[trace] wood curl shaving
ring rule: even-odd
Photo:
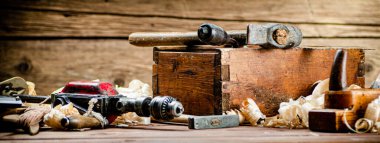
[[[242,102],[242,106],[240,110],[246,119],[254,126],[274,127],[291,128],[308,128],[309,125],[308,120],[308,111],[316,109],[323,109],[324,105],[324,94],[329,88],[329,79],[324,79],[326,80],[316,81],[317,86],[314,89],[311,95],[304,97],[302,96],[295,100],[289,98],[289,102],[284,102],[280,103],[279,114],[275,116],[271,117],[266,117],[260,114],[261,113],[259,109],[252,99],[247,99]],[[360,89],[361,87],[356,85],[352,85],[345,90]],[[263,122],[257,123],[261,117],[266,120]]]
[[[255,126],[259,124],[261,120],[265,119],[265,116],[260,110],[256,103],[250,98],[246,98],[242,103],[240,110],[242,114],[245,118],[248,122],[249,121],[252,126]]]

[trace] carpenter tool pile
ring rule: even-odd
[[[347,49],[336,47],[330,48],[298,47],[302,40],[302,31],[295,26],[279,24],[249,24],[246,31],[225,31],[217,25],[207,23],[201,25],[196,32],[138,33],[133,33],[128,37],[131,44],[144,47],[154,47],[153,58],[155,63],[153,64],[152,87],[137,80],[132,81],[128,87],[115,87],[111,83],[96,81],[78,81],[70,82],[48,96],[37,96],[34,90],[34,84],[18,77],[7,80],[0,83],[0,97],[1,125],[11,129],[20,128],[32,135],[37,134],[41,127],[49,127],[58,130],[80,130],[90,128],[99,128],[142,125],[150,124],[151,119],[157,122],[172,123],[183,123],[188,125],[189,129],[206,129],[232,127],[248,124],[261,127],[298,128],[309,128],[314,131],[331,132],[378,132],[380,125],[380,75],[369,89],[364,89],[364,49],[351,48]]]
[[[2,94],[0,99],[1,113],[2,118],[1,123],[2,127],[13,128],[20,128],[29,134],[34,135],[38,133],[41,126],[46,125],[56,130],[78,130],[86,128],[103,128],[111,126],[116,126],[121,124],[129,126],[150,123],[150,116],[157,120],[169,120],[178,117],[182,114],[183,110],[182,104],[169,96],[161,96],[151,97],[151,91],[149,85],[142,83],[141,81],[135,80],[130,83],[128,88],[119,87],[115,88],[110,83],[97,81],[93,81],[85,82],[81,81],[69,82],[66,86],[55,91],[49,96],[24,95],[31,93],[27,91],[33,91],[34,87],[29,86],[30,83],[19,77],[15,77],[0,83],[0,90]]]

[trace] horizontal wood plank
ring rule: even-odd
[[[153,60],[152,48],[135,47],[129,44],[127,40],[88,40],[66,39],[56,40],[0,40],[0,81],[13,76],[20,76],[36,83],[37,91],[40,94],[48,94],[72,80],[88,80],[99,79],[111,82],[122,81],[126,84],[133,79],[139,79],[144,82],[151,83],[152,68]],[[360,46],[364,48],[372,48],[377,50],[366,50],[366,63],[367,67],[366,78],[366,84],[368,87],[380,71],[380,40],[367,38],[363,39],[333,39],[325,39],[307,38],[303,40],[302,45],[315,46]]]
[[[358,0],[356,1],[348,0],[268,0],[264,1],[260,0],[200,0],[184,1],[170,0],[166,1],[146,0],[130,0],[126,1],[122,0],[94,0],[90,1],[82,0],[77,0],[68,2],[64,0],[57,0],[53,1],[45,0],[41,0],[37,1],[33,0],[7,0],[2,3],[2,7],[15,9],[19,8],[41,10],[48,10],[72,12],[81,12],[105,14],[140,16],[157,17],[167,17],[187,19],[200,19],[232,21],[254,21],[304,23],[325,23],[342,24],[365,25],[379,25],[380,21],[380,12],[378,9],[380,6],[380,0]]]
[[[246,29],[247,24],[254,23],[262,23],[260,22],[224,21],[190,19],[183,19],[163,17],[140,17],[120,15],[105,15],[82,13],[73,13],[50,11],[35,11],[13,10],[0,10],[0,33],[1,37],[97,37],[120,38],[127,38],[130,33],[135,32],[162,32],[185,31],[196,31],[199,26],[203,23],[208,22],[216,24],[227,30],[242,30]],[[364,25],[343,25],[321,24],[293,24],[302,30],[304,37],[309,38],[323,37],[324,38],[334,38],[338,37],[343,38],[361,38],[359,37],[368,38],[380,38],[380,26]]]
[[[134,79],[138,79],[146,83],[151,84],[151,78],[152,52],[152,48],[139,48],[129,45],[128,40],[32,40],[20,41],[16,40],[14,41],[0,41],[0,79],[1,81],[14,76],[19,76],[35,83],[37,93],[46,95],[63,86],[69,81],[88,80],[93,80],[98,79],[109,82],[128,86],[129,82]]]
[[[217,142],[231,142],[235,143],[256,142],[305,142],[303,141],[312,142],[335,142],[333,143],[342,142],[377,142],[380,140],[380,136],[376,134],[371,134],[333,133],[313,132],[307,129],[290,129],[270,128],[243,126],[232,128],[215,129],[201,130],[190,130],[185,126],[179,126],[160,124],[154,124],[151,126],[140,126],[125,128],[111,128],[78,132],[80,131],[58,131],[44,130],[35,136],[31,136],[27,134],[16,134],[9,132],[4,132],[0,133],[0,141],[9,142],[79,142],[156,142],[163,142],[167,143],[171,142],[175,143],[182,142],[198,142],[202,143]]]

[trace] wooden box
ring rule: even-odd
[[[280,102],[296,99],[301,96],[305,96],[309,95],[312,84],[318,80],[327,79],[330,75],[330,71],[336,49],[320,48],[297,48],[282,50],[284,49],[262,49],[258,50],[247,48],[234,48],[196,47],[181,47],[174,48],[163,47],[154,49],[153,82],[152,81],[154,95],[169,95],[174,97],[181,101],[184,106],[186,114],[201,115],[221,114],[225,111],[234,108],[238,108],[242,100],[248,97],[254,99],[263,113],[268,116],[277,115]],[[355,83],[363,87],[364,83],[364,51],[360,49],[348,49],[347,68],[347,78],[348,84]]]

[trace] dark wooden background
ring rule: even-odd
[[[235,30],[244,29],[248,23],[263,23],[274,22],[291,24],[299,26],[305,35],[302,45],[325,46],[339,46],[358,47],[375,49],[366,52],[367,86],[380,71],[380,0],[265,0],[176,0],[81,0],[3,0],[0,5],[0,81],[15,76],[19,76],[36,83],[38,94],[48,94],[57,88],[72,80],[91,80],[95,79],[122,84],[126,84],[133,79],[139,79],[145,82],[151,83],[152,48],[144,48],[132,46],[128,42],[128,35],[133,32],[144,31],[195,31],[199,25],[205,22],[211,22],[219,25],[228,30]]]

